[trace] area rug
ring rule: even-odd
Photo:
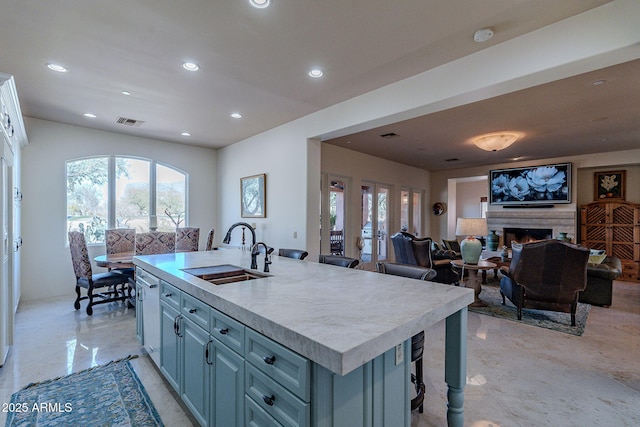
[[[506,305],[502,305],[502,298],[499,291],[499,287],[488,285],[482,285],[482,290],[479,296],[481,300],[487,303],[488,307],[469,307],[469,311],[475,312],[495,317],[502,318],[529,325],[540,327],[570,334],[580,336],[584,333],[587,319],[591,306],[588,304],[578,303],[576,314],[576,326],[571,326],[571,317],[569,313],[556,312],[531,309],[523,309],[522,314],[522,320],[517,320],[517,308],[506,298]]]
[[[129,361],[136,355],[69,375],[28,385],[12,395],[6,427],[61,426],[117,426],[121,427],[148,426],[163,426],[162,421]]]

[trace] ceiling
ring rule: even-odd
[[[252,8],[247,0],[152,0],[92,2],[81,0],[51,1],[15,0],[3,2],[0,18],[0,71],[15,76],[22,112],[26,116],[155,139],[214,148],[222,147],[353,97],[422,72],[609,2],[605,0],[461,0],[439,1],[411,0],[273,0],[267,9]],[[640,139],[637,122],[640,85],[640,65],[637,61],[329,141],[350,148],[430,170],[494,163],[505,156],[546,157],[551,147],[557,156],[627,149]],[[468,137],[491,130],[509,129],[523,130],[528,135],[508,150],[487,154],[466,143]],[[484,43],[474,43],[473,32],[491,26],[496,36]],[[66,66],[68,73],[54,73],[45,66],[50,62]],[[314,80],[306,74],[312,68],[321,68],[325,76]],[[201,67],[197,72],[185,71],[182,62],[193,61]],[[394,132],[399,136],[381,141],[380,134]],[[119,117],[137,122],[135,126],[117,123]],[[243,114],[239,120],[229,116],[234,111]],[[593,86],[595,80],[606,80],[605,84]],[[96,118],[86,118],[83,113],[94,113]]]

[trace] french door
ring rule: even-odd
[[[389,259],[389,239],[390,209],[391,191],[389,186],[379,183],[365,181],[362,185],[361,190],[361,228],[362,250],[361,258],[365,269],[372,270],[378,261],[383,261]]]

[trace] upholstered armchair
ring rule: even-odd
[[[512,243],[512,259],[509,268],[501,267],[503,277],[500,283],[500,291],[505,305],[505,296],[517,307],[517,319],[522,320],[522,308],[528,308],[563,312],[571,314],[571,325],[575,326],[575,315],[578,301],[579,293],[585,289],[587,281],[587,265],[590,251],[586,248],[558,240],[546,240],[521,244]]]
[[[407,232],[398,232],[391,236],[396,262],[402,264],[418,265],[422,267],[431,268],[435,270],[437,274],[433,281],[448,284],[459,284],[459,276],[452,268],[450,263],[451,259],[456,259],[456,255],[450,251],[444,250],[432,250],[432,239],[428,237],[422,238],[418,238]]]

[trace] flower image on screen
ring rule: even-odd
[[[570,203],[571,181],[571,162],[562,164],[547,165],[532,167],[492,170],[489,177],[490,183],[490,204],[543,204]]]

